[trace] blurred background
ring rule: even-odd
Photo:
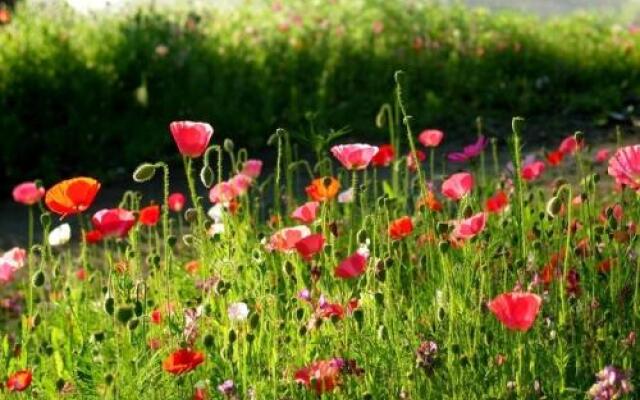
[[[407,97],[416,128],[435,127],[445,130],[450,144],[475,136],[475,117],[483,117],[486,134],[500,138],[510,133],[510,117],[520,114],[528,119],[527,143],[541,144],[580,128],[596,139],[611,140],[615,125],[634,131],[640,92],[640,48],[639,1],[611,0],[477,0],[455,1],[404,0],[191,0],[0,0],[0,135],[0,189],[7,195],[15,182],[41,178],[46,186],[64,177],[80,174],[98,176],[105,182],[127,181],[134,166],[145,160],[179,161],[167,128],[170,120],[187,119],[208,121],[214,126],[216,139],[229,138],[254,153],[265,149],[267,137],[279,126],[301,135],[311,129],[350,128],[351,137],[382,144],[387,135],[375,125],[375,117],[382,104],[393,102],[393,72],[399,69],[406,71]]]

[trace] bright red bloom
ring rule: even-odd
[[[610,154],[610,150],[605,148],[602,148],[597,151],[595,155],[594,160],[596,163],[604,163],[608,159]]]
[[[435,147],[439,146],[444,136],[444,134],[442,131],[434,129],[428,129],[423,131],[422,131],[418,137],[418,141],[425,147]]]
[[[366,267],[368,256],[366,252],[358,250],[353,254],[342,261],[334,271],[336,277],[344,279],[349,279],[358,277],[364,274]]]
[[[115,208],[113,209],[104,209],[96,212],[92,218],[92,224],[96,230],[106,237],[122,237],[126,236],[135,223],[135,215],[130,211],[119,208]]]
[[[502,211],[507,207],[509,203],[509,199],[507,195],[504,191],[500,190],[493,196],[487,199],[485,208],[487,212],[492,213],[498,213]]]
[[[80,269],[76,270],[75,275],[78,280],[83,281],[86,279],[86,270],[83,268],[78,268]]]
[[[104,236],[99,230],[95,229],[85,233],[85,239],[87,243],[91,244],[95,244],[100,242],[103,240]]]
[[[610,259],[606,259],[602,261],[597,265],[597,267],[598,271],[602,273],[606,273],[610,271],[614,263],[614,260]]]
[[[532,181],[536,179],[544,172],[545,168],[545,164],[541,161],[535,161],[524,166],[523,167],[521,173],[521,177],[526,181]]]
[[[170,354],[163,362],[162,365],[163,369],[170,374],[179,375],[189,372],[204,362],[205,356],[202,352],[194,351],[188,349],[179,349]]]
[[[621,148],[617,150],[609,161],[608,168],[608,174],[614,178],[617,184],[627,186],[631,189],[636,191],[640,191],[640,145],[634,145]]]
[[[295,247],[297,251],[301,256],[304,260],[310,260],[324,248],[325,241],[324,236],[320,233],[310,235],[296,242]]]
[[[209,399],[209,397],[207,393],[206,388],[202,387],[196,387],[194,392],[193,399],[194,400],[205,400]]]
[[[323,178],[318,178],[313,180],[310,185],[305,188],[307,195],[313,200],[322,202],[330,200],[334,198],[338,193],[340,188],[340,184],[338,180],[332,177],[325,177]]]
[[[420,150],[416,150],[415,155],[411,153],[410,152],[407,156],[407,166],[409,170],[413,172],[417,171],[418,164],[422,163],[426,158],[426,157],[425,153]],[[417,157],[417,161],[416,163],[416,159]]]
[[[380,146],[378,152],[373,158],[371,162],[373,166],[380,167],[386,167],[390,165],[393,160],[395,155],[395,151],[394,147],[390,144],[385,144]]]
[[[158,325],[161,324],[163,319],[161,310],[156,308],[156,309],[153,310],[150,315],[150,321],[154,324]]]
[[[457,201],[469,193],[472,189],[474,185],[474,180],[473,176],[469,173],[465,172],[457,173],[452,175],[446,180],[443,182],[441,191],[443,195],[452,200]]]
[[[31,385],[32,379],[32,372],[29,370],[22,370],[16,372],[8,377],[6,385],[7,389],[11,392],[21,392],[27,389]]]
[[[291,217],[305,224],[309,224],[316,220],[317,212],[320,204],[316,201],[308,202],[297,208],[292,212]]]
[[[176,192],[171,194],[168,198],[168,206],[170,211],[175,212],[181,212],[183,209],[186,202],[186,198],[185,197],[182,193]]]
[[[345,312],[344,308],[341,304],[335,303],[330,303],[326,301],[318,305],[316,312],[319,317],[325,319],[336,318],[342,320],[344,317]]]
[[[581,149],[584,145],[583,141],[578,141],[573,134],[565,138],[561,143],[558,150],[566,155],[572,154]]]
[[[564,157],[564,153],[558,150],[554,150],[556,151],[549,152],[546,156],[547,162],[552,166],[559,166],[562,161]]]
[[[213,128],[207,123],[187,121],[177,121],[170,124],[170,131],[176,143],[180,153],[184,156],[192,158],[197,158],[201,156],[206,149],[213,134]]]
[[[160,205],[152,205],[144,208],[140,210],[139,219],[140,223],[146,226],[155,226],[158,222],[160,218]]]
[[[531,293],[512,292],[499,295],[488,303],[489,308],[499,321],[509,329],[521,331],[525,332],[529,330],[535,321],[540,309],[543,300],[538,295]]]
[[[486,225],[487,214],[483,212],[474,215],[468,218],[460,220],[455,222],[455,226],[452,235],[455,239],[464,240],[470,239],[474,237],[480,233],[485,229]]]
[[[319,395],[332,391],[341,384],[341,372],[344,362],[340,359],[333,359],[329,360],[321,360],[313,362],[312,364],[296,371],[294,377],[296,382],[304,385],[308,388],[314,390]]]
[[[336,145],[331,148],[331,152],[336,159],[348,170],[361,170],[366,168],[378,151],[378,147],[365,144],[348,144],[346,145]]]
[[[412,220],[409,216],[405,216],[391,222],[390,226],[388,228],[388,234],[392,240],[399,240],[404,238],[410,235],[413,231],[414,226]]]
[[[70,215],[80,213],[88,209],[91,205],[100,187],[100,183],[93,178],[79,177],[60,182],[52,187],[46,192],[45,199],[45,203],[51,211],[64,217]]]
[[[12,194],[14,201],[15,201],[24,205],[32,205],[38,203],[45,194],[45,189],[37,186],[35,182],[25,182],[18,185],[13,189]]]

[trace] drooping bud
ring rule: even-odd
[[[133,181],[140,183],[146,182],[150,180],[154,177],[156,168],[153,164],[147,163],[143,163],[136,168],[133,174]]]

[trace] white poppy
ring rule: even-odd
[[[353,187],[342,192],[338,195],[338,202],[341,203],[349,203],[353,202],[354,198],[354,192]]]
[[[55,247],[61,246],[69,242],[71,235],[71,229],[69,223],[65,223],[58,226],[51,231],[48,236],[48,242],[50,246]]]
[[[217,223],[223,222],[223,218],[225,211],[224,205],[221,203],[217,203],[209,209],[207,214],[211,219]]]
[[[236,322],[241,322],[246,320],[249,313],[248,305],[242,302],[238,302],[230,305],[228,309],[228,315],[231,321]]]

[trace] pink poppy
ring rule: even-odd
[[[457,201],[461,199],[471,191],[474,185],[474,178],[470,173],[462,172],[451,175],[448,179],[443,182],[441,191],[443,195],[452,200]]]
[[[596,163],[603,163],[608,159],[609,159],[610,154],[610,150],[605,148],[602,148],[597,151],[595,155],[594,159]]]
[[[440,144],[444,136],[444,134],[442,131],[434,129],[428,129],[423,131],[422,131],[418,137],[418,141],[425,147],[438,147]]]
[[[186,198],[185,197],[182,193],[176,192],[171,194],[168,198],[168,204],[169,210],[170,210],[174,212],[181,212],[183,209],[186,202]]]
[[[136,221],[134,214],[130,211],[119,208],[112,209],[102,209],[94,214],[91,221],[94,228],[100,232],[103,236],[122,237],[126,236],[135,223]]]
[[[426,158],[426,157],[425,153],[420,150],[416,150],[415,154],[410,152],[407,156],[407,166],[409,170],[413,172],[417,171],[418,164],[421,164]],[[417,157],[417,162],[416,160]]]
[[[184,156],[192,158],[197,158],[201,156],[206,149],[213,134],[213,128],[207,123],[188,121],[177,121],[170,124],[170,130],[177,145],[180,153]]]
[[[12,193],[14,201],[15,201],[24,205],[32,205],[38,203],[45,194],[45,189],[42,187],[38,187],[35,182],[25,182],[18,185],[14,188]]]
[[[310,260],[324,248],[325,241],[324,237],[321,233],[317,233],[308,236],[298,241],[295,245],[296,250],[300,254],[302,258],[306,260]]]
[[[228,183],[233,187],[233,189],[237,196],[244,195],[248,190],[252,182],[252,178],[246,175],[242,174],[238,174],[229,179]]]
[[[227,204],[231,202],[237,195],[236,188],[234,185],[226,181],[224,181],[219,183],[212,187],[209,193],[209,197],[210,201],[214,204],[218,203]]]
[[[331,147],[331,151],[334,157],[348,170],[361,170],[366,168],[374,157],[378,152],[378,147],[365,144],[349,144],[345,145],[339,145]]]
[[[16,247],[4,253],[0,259],[0,283],[6,283],[12,281],[14,273],[23,267],[24,267],[26,259],[26,250]]]
[[[640,191],[640,145],[633,145],[621,148],[617,150],[609,161],[608,168],[608,174],[614,178],[617,184],[627,186],[633,190]]]
[[[344,279],[349,279],[358,277],[362,275],[365,271],[368,257],[368,253],[360,249],[353,254],[342,261],[334,271],[336,277]]]
[[[319,202],[314,201],[310,201],[297,208],[292,212],[291,217],[305,224],[309,224],[313,222],[316,218],[317,212],[319,208]]]
[[[525,331],[529,330],[535,321],[540,309],[543,300],[537,294],[529,293],[512,292],[501,294],[489,302],[488,306],[491,311],[503,325],[512,330]]]
[[[488,139],[484,136],[480,135],[475,143],[464,147],[463,151],[450,153],[447,157],[449,161],[454,162],[464,162],[476,157],[479,156],[486,147],[488,143]]]
[[[295,382],[315,391],[319,395],[324,393],[331,392],[341,384],[341,373],[344,363],[343,359],[335,358],[330,360],[322,360],[316,361],[306,367],[301,368],[296,371],[294,375]]]
[[[260,176],[263,164],[262,160],[252,159],[248,159],[244,164],[241,173],[242,174],[254,179]]]
[[[572,135],[567,137],[563,140],[558,148],[559,151],[566,155],[574,154],[574,153],[579,150],[584,146],[583,142],[576,139],[574,135]]]
[[[521,177],[526,181],[532,181],[538,178],[545,170],[545,166],[544,162],[540,161],[535,161],[524,166],[523,167],[521,173]]]
[[[271,237],[268,244],[266,246],[267,250],[272,251],[289,252],[295,249],[295,245],[301,240],[311,235],[310,229],[304,225],[303,225],[282,229],[274,233]]]
[[[481,233],[485,229],[486,225],[487,214],[483,212],[475,214],[468,218],[460,220],[455,222],[455,226],[452,235],[455,239],[464,240],[470,239]]]

